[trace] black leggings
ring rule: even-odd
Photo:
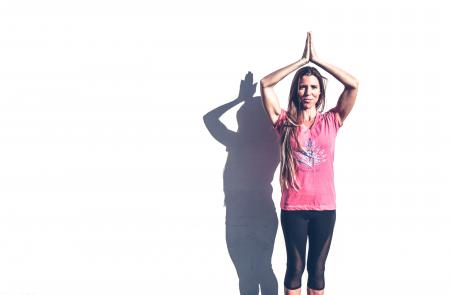
[[[305,266],[305,259],[307,236],[309,239],[309,244],[307,265],[308,277],[308,288],[316,290],[322,290],[325,286],[324,276],[325,266],[325,262],[330,248],[336,217],[336,210],[316,211],[308,211],[304,210],[294,211],[289,211],[281,210],[281,223],[284,235],[287,255],[287,268],[284,281],[284,286],[291,290],[297,289],[301,287],[301,279]]]

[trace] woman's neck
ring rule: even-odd
[[[316,108],[312,108],[310,109],[306,109],[301,111],[300,122],[300,123],[305,122],[309,122],[314,120],[317,114],[317,112]]]

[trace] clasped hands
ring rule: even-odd
[[[318,58],[314,48],[312,44],[311,32],[307,32],[307,37],[305,42],[305,46],[302,58],[303,59],[307,62],[316,62]]]

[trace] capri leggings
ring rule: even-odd
[[[314,211],[301,210],[291,211],[281,210],[281,223],[285,240],[287,256],[287,268],[284,281],[284,286],[288,289],[293,290],[301,287],[301,279],[305,266],[305,258],[307,238],[309,239],[308,259],[307,262],[308,280],[307,287],[316,290],[322,290],[325,286],[324,274],[325,268],[325,262],[330,248],[336,217],[336,210]]]

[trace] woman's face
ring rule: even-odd
[[[305,75],[300,78],[299,82],[298,93],[300,101],[304,109],[308,109],[315,108],[317,102],[320,96],[320,87],[319,80],[313,75]]]

